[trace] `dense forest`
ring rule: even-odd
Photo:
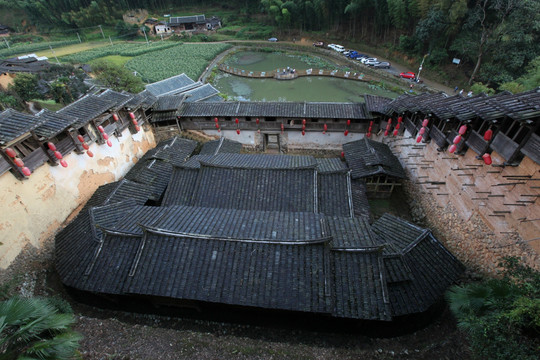
[[[159,14],[173,12],[173,16],[184,7],[217,7],[236,9],[239,18],[257,18],[261,22],[274,26],[285,34],[313,31],[327,33],[333,37],[386,46],[413,57],[425,57],[426,64],[434,66],[449,64],[456,57],[468,70],[469,82],[482,82],[496,88],[506,83],[514,84],[511,88],[528,81],[537,84],[540,66],[540,0],[287,0],[231,0],[225,3],[203,0],[0,0],[0,7],[23,10],[32,25],[39,24],[40,28],[80,28],[97,24],[116,24],[127,10],[143,8]],[[529,78],[536,75],[534,81]]]

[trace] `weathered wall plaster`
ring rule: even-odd
[[[28,243],[38,249],[44,241],[52,236],[73,212],[84,204],[99,186],[120,179],[146,151],[156,146],[152,131],[142,131],[132,135],[127,128],[119,138],[111,137],[112,147],[95,143],[89,146],[94,155],[91,159],[86,153],[79,155],[73,152],[65,157],[69,167],[42,165],[27,179],[19,181],[9,172],[0,176],[0,268],[5,269]]]

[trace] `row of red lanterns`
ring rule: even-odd
[[[25,165],[23,161],[18,157],[16,152],[11,148],[6,148],[5,152],[9,157],[13,159],[13,161],[17,167],[19,167],[22,173],[27,177],[31,175],[32,174],[31,170],[27,167]]]
[[[67,162],[63,159],[63,155],[58,151],[56,147],[52,142],[48,142],[47,145],[50,150],[51,151],[53,152],[55,157],[59,160],[60,160],[60,163],[64,168],[68,166]]]

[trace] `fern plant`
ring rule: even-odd
[[[23,359],[71,359],[76,358],[78,345],[81,336],[70,328],[74,321],[73,313],[61,313],[49,299],[37,298],[23,298],[15,297],[0,303],[0,360]]]

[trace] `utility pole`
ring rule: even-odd
[[[148,42],[147,34],[146,34],[144,26],[142,28],[147,44],[148,46],[149,44],[149,40]]]
[[[163,34],[159,34],[161,35],[161,41],[164,41],[163,36]]]
[[[111,45],[113,45],[111,38],[111,36],[109,36],[109,40]]]
[[[79,34],[77,31],[76,35],[77,34],[78,39],[81,44],[82,42]]]
[[[60,65],[60,63],[58,59],[55,54],[55,52],[50,44],[49,47],[58,64]]]
[[[416,78],[416,82],[419,83],[420,79],[420,74],[422,70],[425,59],[429,56],[429,53],[424,56],[422,61],[419,67],[418,73]]]
[[[98,27],[99,27],[103,37],[104,40],[105,38],[102,28],[102,25],[98,25]]]
[[[10,48],[9,44],[6,38],[4,38],[4,40],[8,48]]]

